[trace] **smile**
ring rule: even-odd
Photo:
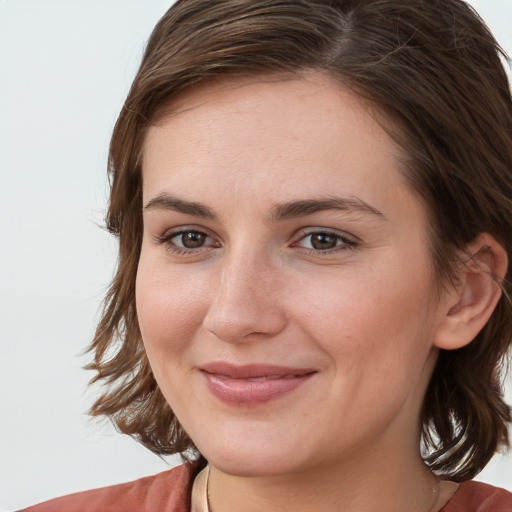
[[[225,403],[241,406],[252,406],[268,402],[278,398],[294,390],[310,379],[317,371],[305,368],[294,368],[265,365],[249,365],[239,366],[223,363],[213,363],[202,367],[201,371],[207,387],[214,397]]]

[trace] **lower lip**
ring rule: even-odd
[[[296,389],[312,377],[315,373],[310,373],[290,378],[285,378],[271,379],[260,381],[253,381],[245,379],[236,379],[216,374],[202,372],[205,378],[208,389],[215,397],[224,402],[233,405],[248,406],[262,404],[278,398]]]

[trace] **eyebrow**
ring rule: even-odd
[[[196,202],[192,202],[176,198],[164,193],[151,199],[144,208],[146,210],[152,210],[159,209],[176,211],[182,213],[209,219],[215,220],[216,216],[212,209]]]
[[[290,202],[274,206],[272,214],[272,219],[281,220],[310,215],[318,212],[330,210],[335,210],[347,212],[354,212],[368,214],[385,220],[386,218],[382,212],[355,196],[349,196],[345,197],[331,197],[316,199],[309,199]]]
[[[369,214],[381,219],[386,219],[383,213],[359,198],[355,196],[347,196],[345,197],[330,197],[315,199],[308,199],[292,201],[285,203],[275,205],[272,209],[271,219],[277,221],[311,215],[318,212],[332,210]],[[159,209],[176,211],[182,213],[207,219],[216,220],[217,216],[212,209],[200,203],[188,201],[171,196],[163,192],[149,201],[144,208],[146,210],[152,210]]]

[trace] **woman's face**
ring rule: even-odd
[[[231,474],[261,475],[301,471],[319,464],[335,464],[361,458],[363,453],[396,456],[399,446],[417,451],[421,402],[435,361],[435,332],[446,312],[444,301],[435,299],[424,207],[405,183],[398,165],[399,150],[354,94],[323,76],[313,74],[302,80],[229,81],[206,85],[182,96],[174,105],[175,113],[148,131],[143,164],[144,233],[136,286],[138,318],[146,350],[159,387],[192,440],[211,464]]]

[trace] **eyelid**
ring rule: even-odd
[[[361,243],[360,239],[354,235],[334,228],[316,227],[305,227],[296,232],[293,236],[293,241],[289,246],[314,255],[321,254],[325,255],[345,250],[349,250],[357,248]],[[170,252],[179,255],[191,255],[212,250],[220,247],[220,243],[217,237],[209,230],[202,226],[190,225],[183,225],[167,229],[163,234],[154,236],[155,242],[163,246]],[[300,242],[309,237],[315,235],[322,234],[335,237],[341,242],[329,249],[319,249],[304,247],[300,247]],[[210,241],[204,245],[196,248],[189,248],[178,245],[171,240],[188,232],[194,232],[204,234]]]
[[[333,228],[311,227],[303,228],[296,234],[295,241],[292,246],[298,247],[308,252],[316,254],[327,254],[338,251],[357,248],[361,244],[361,240],[354,235]],[[300,247],[298,244],[303,240],[316,234],[323,234],[336,237],[343,242],[330,249],[324,250]]]
[[[165,246],[166,250],[179,255],[182,254],[197,254],[202,251],[206,251],[220,246],[219,242],[215,242],[215,237],[209,230],[202,227],[190,225],[183,226],[180,226],[166,230],[163,234],[154,236],[155,242]],[[206,244],[203,246],[196,248],[189,248],[180,246],[173,243],[171,239],[188,232],[194,232],[203,234],[215,244]]]
[[[331,228],[319,226],[313,226],[309,227],[301,228],[293,237],[300,239],[309,235],[322,233],[337,236],[341,238],[349,240],[355,242],[360,243],[361,241],[358,237],[348,232],[334,228]]]

